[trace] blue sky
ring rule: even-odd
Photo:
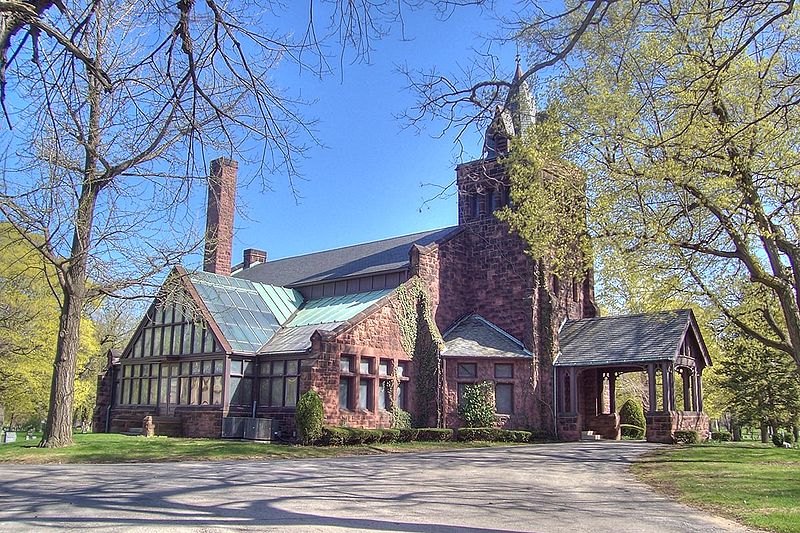
[[[468,160],[479,156],[482,140],[476,131],[465,136],[465,155],[454,142],[455,131],[436,138],[441,131],[441,124],[431,124],[421,133],[403,127],[403,121],[393,117],[414,103],[414,95],[405,88],[405,80],[395,67],[402,62],[417,68],[437,67],[445,73],[467,63],[474,49],[484,46],[480,35],[494,31],[493,23],[477,7],[457,9],[447,20],[440,20],[432,10],[405,12],[405,41],[398,31],[374,44],[370,64],[345,64],[343,74],[320,80],[308,73],[298,73],[296,67],[280,73],[280,80],[292,90],[301,91],[304,98],[317,101],[307,110],[307,115],[318,118],[317,135],[325,147],[311,148],[301,166],[306,181],[296,183],[303,198],[296,204],[284,175],[271,177],[272,191],[263,192],[259,182],[239,188],[233,260],[238,263],[244,248],[263,248],[274,259],[457,224],[456,197],[433,201],[420,212],[424,200],[437,194],[436,188],[420,187],[422,183],[449,184],[454,178],[457,158]],[[513,75],[515,49],[502,50],[503,70]],[[256,168],[240,163],[239,180],[243,185],[253,176]],[[187,260],[191,267],[199,258]]]

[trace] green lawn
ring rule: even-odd
[[[113,434],[78,434],[74,436],[75,444],[67,448],[55,449],[41,449],[36,447],[38,440],[24,441],[24,434],[20,432],[19,437],[23,440],[8,444],[0,444],[0,462],[35,463],[104,463],[227,460],[286,458],[303,458],[392,453],[505,445],[509,443],[422,442],[372,445],[367,446],[315,447],[210,439],[198,439],[159,437],[148,438]]]
[[[673,448],[649,455],[633,467],[636,475],[657,489],[676,497],[681,501],[730,517],[750,526],[781,532],[800,532],[800,450],[749,443],[728,443],[689,446]]]

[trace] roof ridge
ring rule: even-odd
[[[332,248],[310,252],[284,257],[277,259],[270,259],[268,262],[272,264],[287,260],[302,258],[302,257],[351,248],[372,244],[408,237],[426,234],[430,234],[449,229],[453,230],[460,226],[457,225],[443,227],[420,231],[418,232],[400,235],[362,242],[339,247]],[[247,279],[245,278],[236,278],[239,279]],[[257,263],[261,264],[265,263]]]
[[[676,313],[684,311],[692,311],[692,308],[678,308],[680,309],[665,310],[619,315],[615,315],[592,317],[586,317],[578,319],[567,319],[567,322],[573,323],[583,321],[590,321],[605,320],[627,318],[631,318],[643,316]]]

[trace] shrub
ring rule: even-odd
[[[533,430],[529,433],[531,433],[530,440],[533,442],[548,442],[557,440],[556,436],[552,430]]]
[[[411,428],[411,415],[406,411],[396,406],[394,406],[392,410],[392,428],[399,429],[407,429]]]
[[[323,434],[323,422],[324,414],[322,401],[318,393],[313,390],[309,390],[301,396],[297,403],[295,417],[298,433],[302,444],[307,445],[312,444],[320,439]]]
[[[731,441],[732,436],[730,432],[726,431],[716,431],[711,433],[711,439],[718,442],[727,442]]]
[[[348,444],[350,434],[348,428],[328,426],[323,426],[322,432],[322,436],[320,440],[324,445],[337,446]]]
[[[619,411],[622,437],[638,440],[643,439],[645,434],[646,421],[641,403],[631,399],[624,402]]]
[[[772,441],[775,446],[778,447],[783,447],[784,440],[783,435],[777,432],[775,432],[772,437]]]
[[[419,430],[414,428],[402,428],[398,431],[400,432],[399,437],[399,442],[410,442],[418,440],[418,436]]]
[[[792,445],[794,445],[795,441],[793,433],[791,431],[787,431],[784,435],[784,443],[788,443]]]
[[[697,431],[691,430],[679,430],[674,432],[674,439],[677,444],[695,444],[699,442],[699,436]]]
[[[491,427],[483,428],[460,428],[457,433],[457,439],[461,441],[484,441],[507,442],[529,442],[531,438],[531,433],[527,431],[522,431],[508,430]]]
[[[393,428],[387,428],[379,430],[381,434],[379,442],[382,443],[391,443],[398,442],[400,439],[401,430]]]
[[[417,433],[416,440],[421,441],[448,441],[453,440],[453,430],[444,428],[418,428]]]
[[[493,386],[491,382],[485,381],[479,383],[465,386],[461,403],[459,406],[459,414],[467,427],[473,427],[480,428],[493,426],[495,422],[495,404]]]

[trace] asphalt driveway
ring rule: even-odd
[[[52,528],[80,530],[125,531],[226,531],[237,530],[457,532],[520,531],[553,532],[611,531],[615,532],[746,531],[740,526],[673,502],[648,490],[627,472],[627,466],[637,455],[654,448],[650,444],[621,442],[591,442],[464,450],[445,452],[323,459],[253,462],[92,465],[0,465],[0,531],[40,531]]]

